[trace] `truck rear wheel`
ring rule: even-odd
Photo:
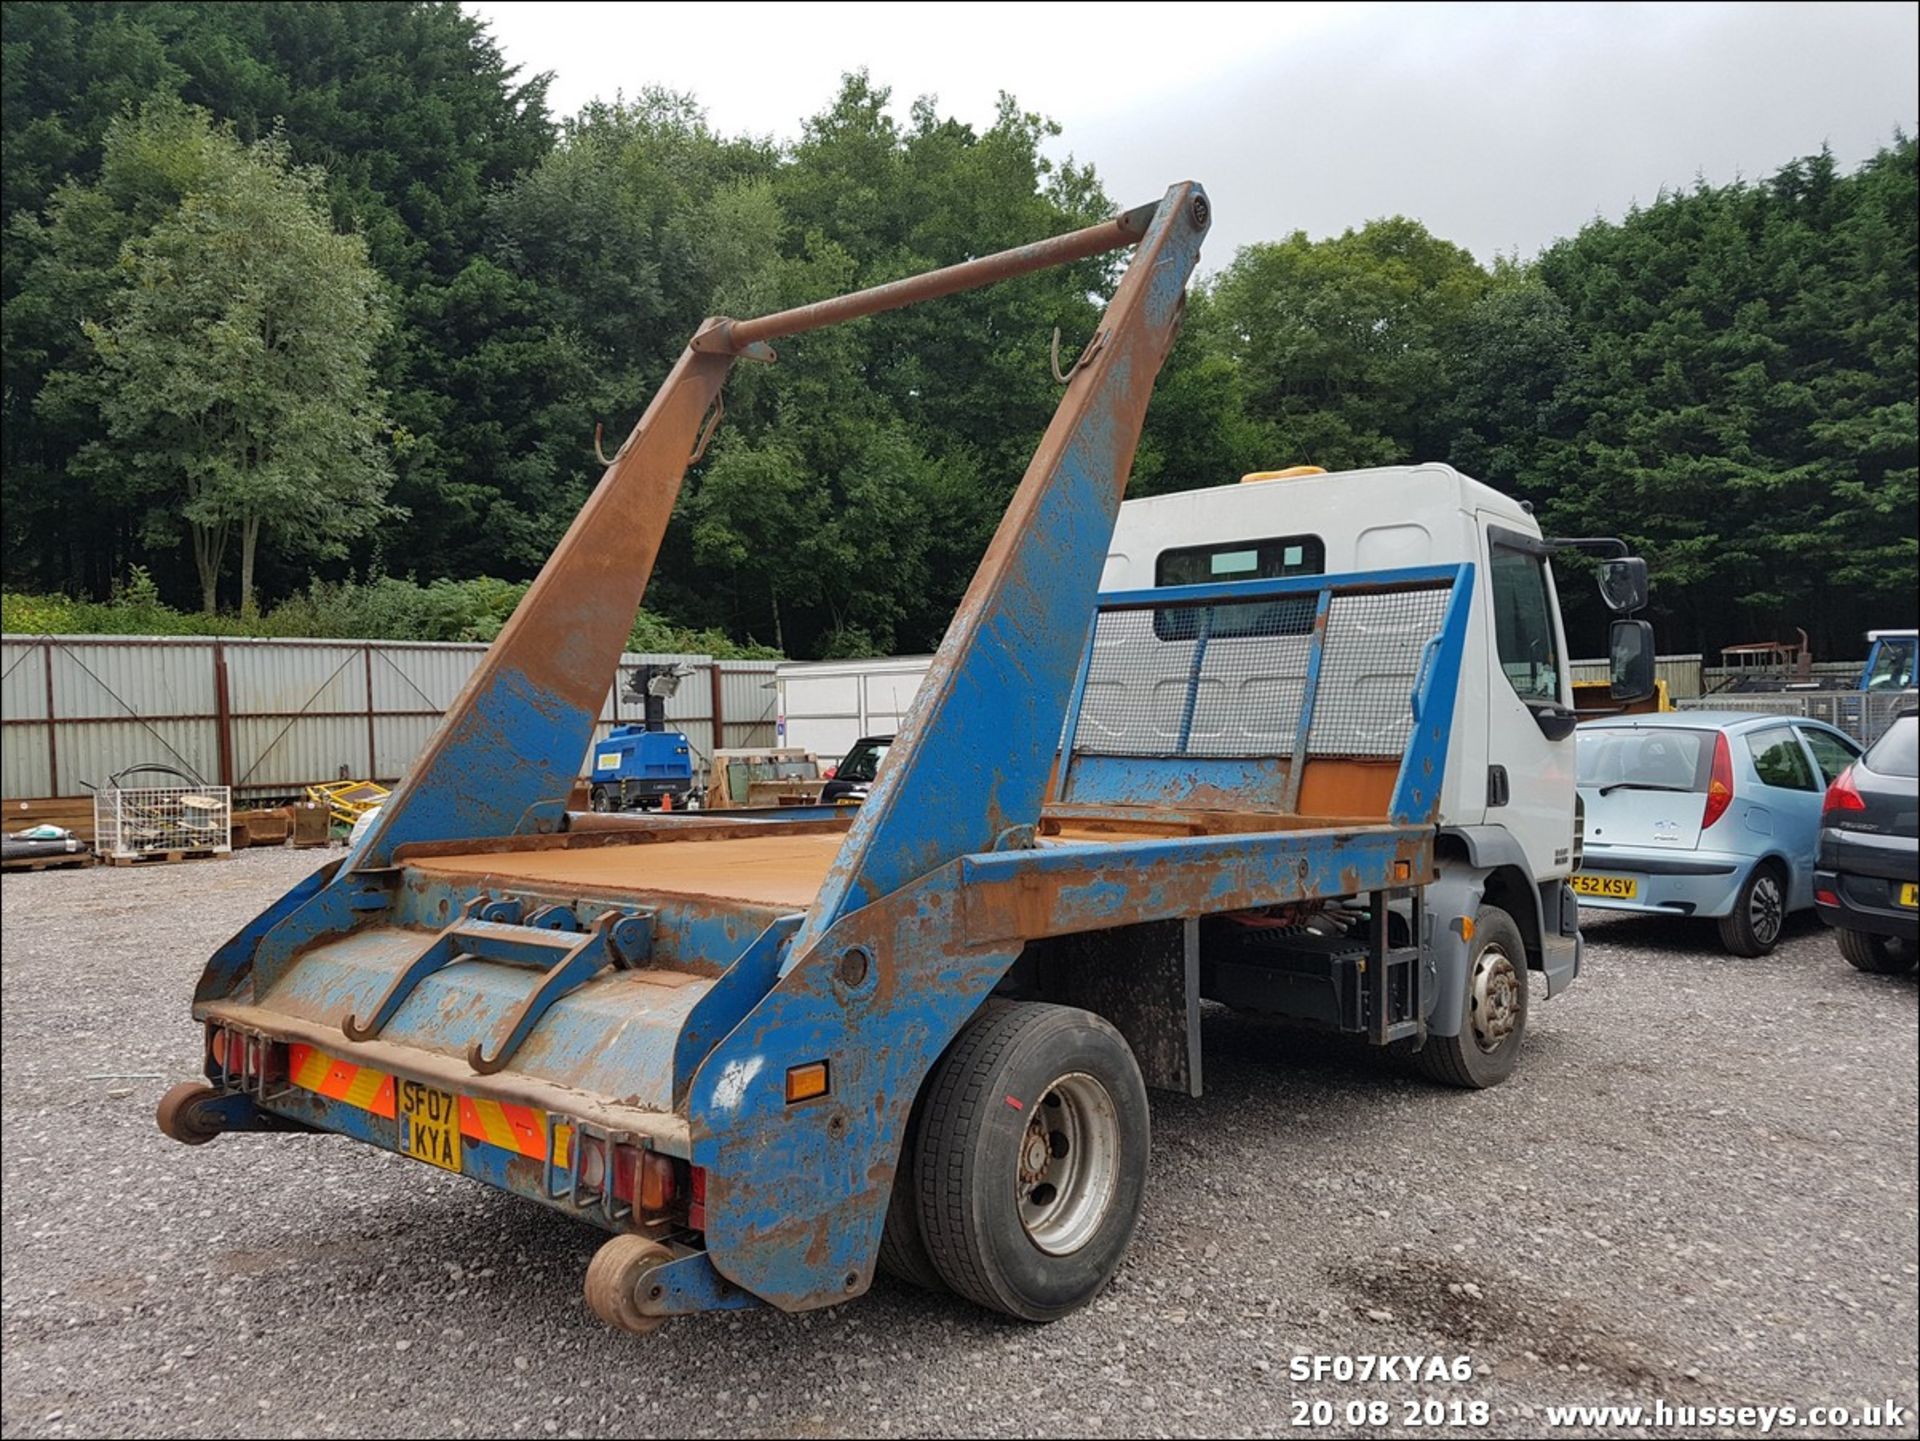
[[[1513,1072],[1524,1037],[1528,1009],[1526,949],[1517,925],[1503,909],[1484,905],[1477,911],[1467,967],[1466,988],[1459,1034],[1449,1037],[1430,1037],[1416,1056],[1422,1073],[1443,1084],[1469,1089],[1485,1089],[1503,1082]]]
[[[919,1220],[916,1154],[918,1147],[922,1106],[916,1106],[909,1119],[896,1172],[877,1261],[881,1270],[896,1279],[932,1292],[944,1292],[947,1288],[927,1251]]]
[[[928,1077],[915,1164],[921,1235],[933,1266],[951,1289],[983,1306],[1030,1321],[1056,1320],[1086,1304],[1104,1287],[1126,1253],[1139,1216],[1148,1166],[1149,1114],[1144,1084],[1129,1045],[1107,1022],[1087,1011],[1048,1004],[993,1001],[964,1029]]]

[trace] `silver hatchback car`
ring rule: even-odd
[[[1860,755],[1861,747],[1842,731],[1816,721],[1742,712],[1682,712],[1602,719],[1581,725],[1577,741],[1577,782],[1585,818],[1582,864],[1570,882],[1583,906],[1718,919],[1721,942],[1735,956],[1762,956],[1777,944],[1788,913],[1814,906],[1813,879],[1824,794],[1831,781]]]

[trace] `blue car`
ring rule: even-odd
[[[1717,919],[1722,945],[1737,956],[1763,956],[1778,942],[1788,913],[1814,906],[1813,877],[1826,787],[1862,752],[1855,740],[1831,726],[1809,720],[1740,712],[1685,712],[1602,719],[1582,724],[1577,739],[1577,782],[1584,815],[1584,857],[1570,884],[1586,907]]]

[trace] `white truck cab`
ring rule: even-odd
[[[1471,914],[1481,900],[1509,912],[1523,935],[1531,968],[1542,972],[1548,996],[1566,987],[1579,969],[1577,908],[1565,882],[1579,859],[1574,724],[1564,631],[1550,558],[1553,549],[1527,507],[1445,464],[1420,464],[1330,474],[1312,467],[1250,475],[1238,484],[1128,501],[1121,507],[1102,580],[1103,591],[1320,574],[1352,573],[1471,562],[1475,589],[1439,811],[1441,889],[1458,891],[1456,913]],[[1441,1014],[1431,1019],[1439,1035],[1459,1021]]]

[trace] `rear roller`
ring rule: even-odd
[[[621,1234],[610,1238],[593,1257],[586,1275],[584,1291],[588,1306],[605,1325],[636,1335],[650,1334],[664,1324],[665,1317],[641,1313],[638,1302],[652,1289],[649,1283],[650,1274],[675,1258],[666,1246],[634,1234]]]
[[[226,1128],[217,1106],[224,1098],[223,1093],[206,1084],[189,1082],[176,1085],[164,1094],[157,1107],[156,1120],[163,1134],[181,1144],[196,1146],[209,1142]]]

